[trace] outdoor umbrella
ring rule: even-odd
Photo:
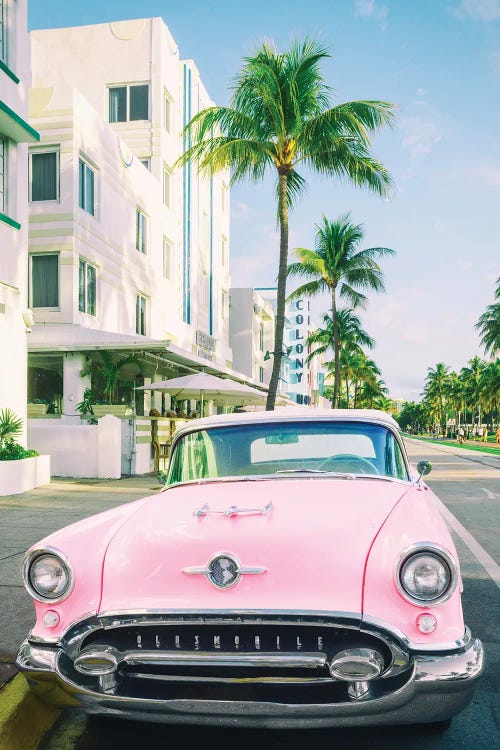
[[[135,390],[150,390],[168,393],[177,400],[198,399],[201,403],[201,413],[203,413],[203,400],[221,399],[227,403],[238,405],[265,403],[267,393],[235,381],[225,379],[203,372],[198,372],[192,374],[164,381],[160,381],[139,387]]]

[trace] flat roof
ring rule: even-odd
[[[180,426],[176,432],[190,431],[194,429],[204,429],[219,426],[229,426],[235,424],[289,421],[363,421],[384,423],[399,430],[398,422],[389,414],[381,410],[371,409],[334,409],[312,408],[305,406],[287,406],[270,411],[246,412],[218,415],[192,420]]]

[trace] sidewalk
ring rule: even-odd
[[[457,441],[456,446],[442,444],[436,440],[427,440],[424,438],[413,436],[408,436],[404,435],[404,440],[418,443],[427,444],[435,449],[439,451],[451,453],[472,461],[495,468],[500,469],[500,454],[496,455],[479,450],[472,450],[462,447]],[[466,445],[481,447],[491,447],[496,445],[491,443],[481,443],[477,441],[467,440]]]

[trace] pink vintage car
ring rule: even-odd
[[[188,422],[175,433],[165,489],[157,494],[92,517],[52,534],[27,552],[23,569],[25,584],[35,603],[37,622],[20,649],[17,662],[33,689],[46,701],[95,713],[158,721],[235,726],[312,727],[421,723],[441,730],[468,704],[483,668],[483,647],[463,624],[461,586],[456,549],[423,478],[431,466],[422,461],[416,473],[409,464],[395,420],[380,411],[329,411],[284,409],[273,412],[224,415]]]

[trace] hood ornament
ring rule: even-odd
[[[258,566],[243,567],[235,556],[227,553],[219,553],[210,559],[206,566],[202,567],[191,567],[183,568],[183,573],[190,575],[205,575],[209,581],[217,588],[222,589],[229,589],[236,585],[239,581],[242,575],[267,573],[267,568]]]
[[[237,516],[260,515],[266,515],[272,510],[272,502],[270,501],[262,508],[239,508],[234,505],[230,506],[224,510],[210,510],[208,503],[206,503],[195,511],[193,515],[198,518],[201,518],[208,515],[217,515],[228,518]]]

